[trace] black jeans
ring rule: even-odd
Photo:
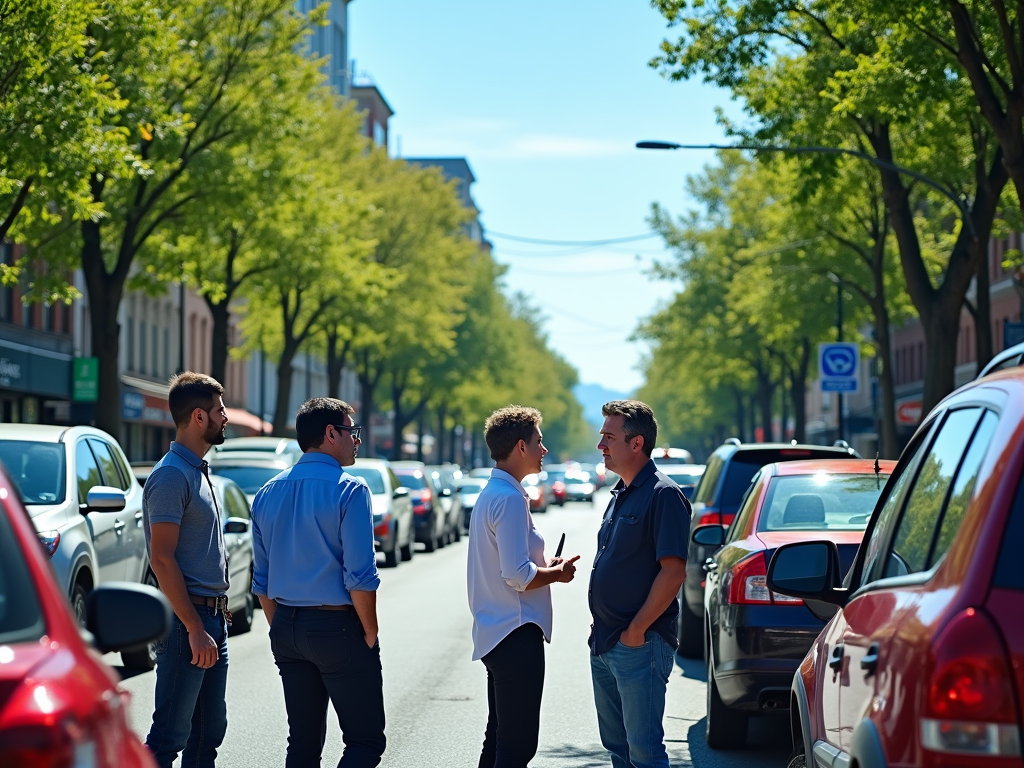
[[[488,718],[483,746],[478,768],[525,768],[537,752],[539,736],[540,714],[545,668],[543,632],[538,625],[530,623],[522,626],[513,631],[482,659],[487,670],[488,690]]]
[[[385,722],[379,642],[372,649],[366,645],[363,630],[354,611],[335,611],[277,606],[270,632],[271,647],[282,679],[289,729],[286,768],[319,767],[326,736],[328,700],[333,704],[342,732],[345,748],[338,768],[373,768],[379,764],[386,745],[384,730]]]

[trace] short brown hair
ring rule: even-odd
[[[645,454],[650,457],[656,444],[658,427],[653,411],[647,404],[637,400],[615,400],[604,404],[602,408],[602,414],[606,417],[619,415],[623,416],[623,428],[626,439],[631,440],[638,435],[644,439],[642,448]]]
[[[306,452],[314,448],[320,448],[324,442],[327,425],[340,425],[346,416],[350,416],[355,413],[355,409],[347,403],[336,398],[316,397],[304,402],[297,413],[295,423],[297,441],[301,450]]]
[[[542,415],[537,409],[518,405],[511,405],[497,410],[486,420],[484,428],[484,437],[492,459],[498,462],[507,459],[520,440],[529,443],[533,436],[534,429],[542,423]]]
[[[189,371],[185,371],[172,377],[169,382],[168,405],[173,421],[178,428],[186,428],[190,422],[195,409],[200,408],[208,413],[214,408],[217,398],[224,394],[224,387],[213,378],[207,375]]]

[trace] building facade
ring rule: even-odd
[[[348,97],[351,78],[348,64],[347,11],[348,0],[329,0],[326,25],[315,27],[309,39],[310,52],[323,62],[323,70],[327,77],[329,83],[339,95]],[[307,15],[322,4],[321,0],[296,0],[296,9]]]

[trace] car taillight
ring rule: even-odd
[[[735,513],[722,513],[712,507],[705,507],[695,514],[696,518],[696,524],[715,523],[723,525],[730,525],[735,517]]]
[[[922,747],[935,752],[960,755],[1021,756],[1019,717],[1014,693],[1009,659],[997,629],[985,613],[969,607],[952,619],[932,643],[929,655],[927,680],[929,685],[921,727]]]
[[[540,494],[539,489],[535,486],[530,486],[526,488],[527,494],[531,500],[536,501],[540,499]]]
[[[60,544],[60,535],[59,531],[53,530],[44,531],[38,532],[37,535],[47,555],[51,558]]]
[[[557,481],[552,484],[552,489],[557,493],[562,493],[565,489],[565,484],[560,481]]]
[[[389,513],[386,512],[381,522],[376,525],[373,530],[374,534],[381,536],[386,536],[390,531],[390,522],[391,518]]]
[[[766,584],[767,569],[763,552],[756,552],[737,563],[729,572],[728,597],[728,604],[769,605],[775,604],[788,605],[801,605],[802,600],[775,593],[770,593]]]
[[[424,489],[421,494],[420,499],[423,503],[429,503],[432,499],[432,492],[428,489]]]
[[[96,743],[84,729],[69,720],[61,723],[49,725],[26,725],[0,731],[0,765],[22,768],[93,768],[99,765]]]

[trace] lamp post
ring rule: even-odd
[[[842,302],[843,282],[841,277],[829,271],[826,276],[836,285],[837,291],[836,316],[837,342],[843,342],[843,306]],[[838,432],[838,440],[845,440],[845,434],[844,396],[842,392],[837,392]]]
[[[778,152],[792,154],[823,154],[851,156],[868,162],[876,166],[917,180],[937,191],[953,202],[959,210],[964,226],[972,239],[976,239],[976,231],[971,220],[969,208],[964,200],[942,184],[925,175],[857,150],[820,146],[746,145],[718,145],[712,144],[698,145],[659,141],[638,141],[635,146],[640,149],[673,150],[746,150],[757,152]]]

